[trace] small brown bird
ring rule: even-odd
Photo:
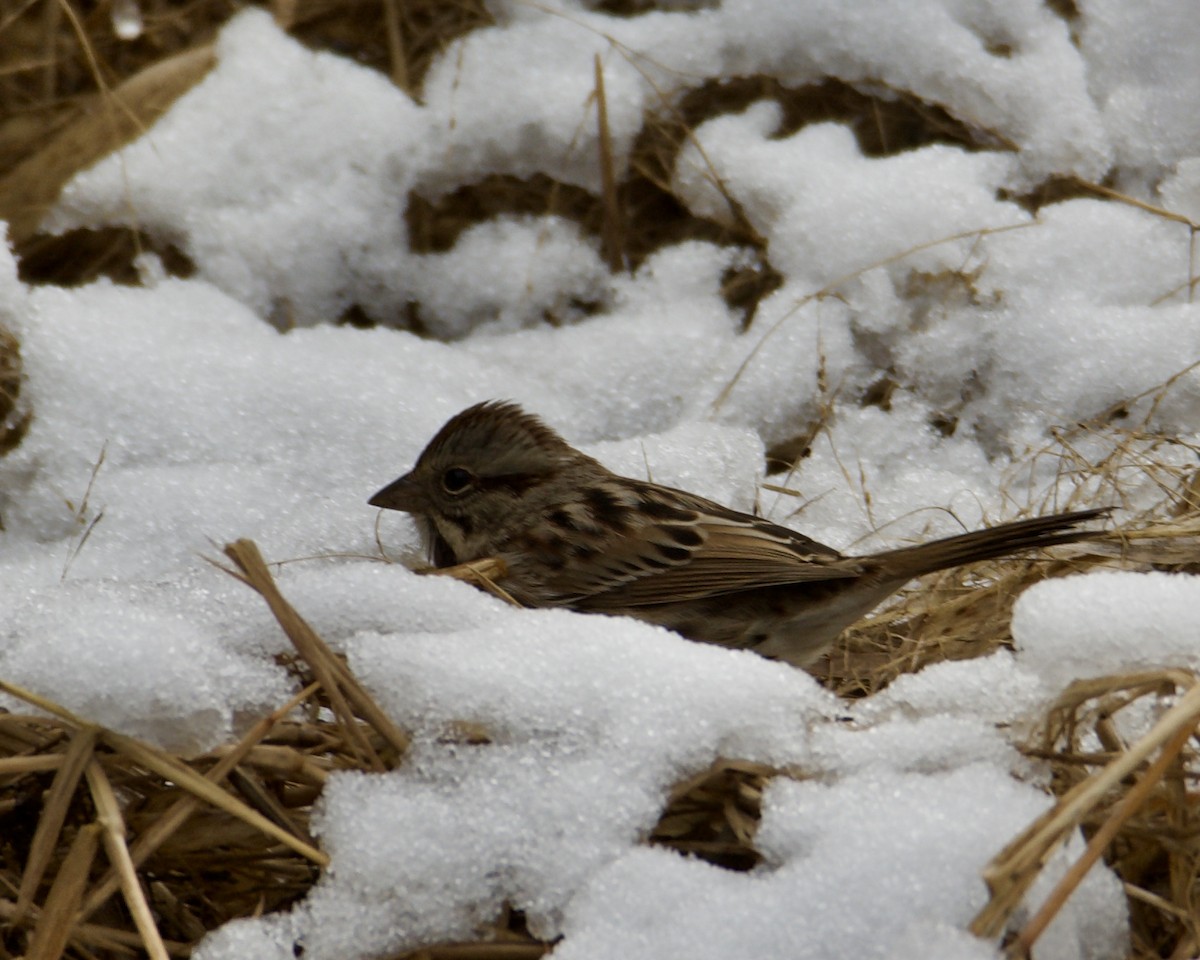
[[[423,451],[412,470],[375,494],[368,503],[413,514],[434,565],[444,567],[485,558],[500,559],[507,571],[496,583],[520,603],[532,607],[562,606],[582,611],[629,616],[664,625],[694,640],[741,648],[802,667],[817,658],[849,626],[911,579],[934,571],[1030,549],[1084,540],[1096,534],[1072,528],[1108,512],[1094,509],[1024,520],[914,546],[862,556],[846,556],[795,531],[677,489],[616,475],[574,448],[541,421],[510,402],[488,402],[469,407],[446,423]]]

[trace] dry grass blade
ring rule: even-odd
[[[203,77],[215,62],[213,48],[206,45],[152,65],[123,83],[108,95],[106,102],[115,101],[122,109],[95,109],[85,113],[0,181],[0,219],[8,220],[10,243],[19,244],[31,237],[67,182],[77,173],[139,135],[165,113],[171,104]]]
[[[1028,958],[1035,943],[1091,868],[1099,860],[1122,826],[1144,803],[1153,789],[1160,784],[1169,767],[1175,760],[1194,731],[1194,725],[1184,725],[1179,728],[1138,782],[1136,786],[1125,795],[1101,828],[1090,840],[1084,853],[1068,870],[1033,918],[1029,921],[1006,951],[1009,958]]]
[[[719,412],[749,367],[765,346],[767,341],[787,322],[793,319],[804,306],[811,301],[833,296],[846,284],[873,270],[902,261],[916,254],[935,247],[963,240],[1027,228],[1037,221],[1028,221],[1022,223],[997,227],[983,227],[946,236],[911,247],[838,277],[821,288],[798,299],[791,309],[787,311],[761,335],[732,376],[713,401],[710,408],[713,413]]]
[[[594,58],[595,96],[597,107],[598,143],[603,203],[602,249],[606,263],[611,271],[618,273],[624,269],[624,256],[622,246],[622,229],[619,200],[617,191],[614,154],[609,122],[602,61],[597,53]]]
[[[239,801],[170,755],[114,731],[97,728],[99,738],[112,749],[231,815],[279,841],[318,865],[325,866],[329,863],[327,855],[300,841]],[[78,728],[92,726],[56,703],[9,682],[0,680],[0,690],[59,716]]]
[[[63,765],[63,755],[50,755],[48,756],[11,757],[0,759],[0,777],[12,776],[34,772],[45,772],[57,770]]]
[[[651,844],[665,846],[731,870],[749,870],[759,863],[760,856],[753,843],[760,819],[762,794],[767,782],[774,776],[791,774],[765,764],[720,758],[708,768],[679,783],[672,789],[660,818],[649,837]]]
[[[70,549],[60,575],[60,582],[64,582],[71,567],[104,515],[103,507],[88,522],[87,517],[89,503],[97,477],[106,459],[107,441],[105,441],[93,466],[83,497],[75,511],[76,524],[85,525],[83,533]]]
[[[97,822],[82,827],[74,839],[51,888],[36,926],[31,935],[26,960],[58,960],[65,950],[74,928],[74,918],[88,878],[88,874],[95,856],[102,827]]]
[[[390,65],[390,76],[394,85],[403,90],[410,90],[411,80],[406,55],[398,7],[398,0],[383,0],[383,16],[387,40],[388,58]]]
[[[117,957],[134,957],[143,944],[138,934],[96,924],[76,923],[71,932],[72,941],[91,953],[82,955],[90,956],[98,952],[105,952]],[[0,900],[0,921],[15,925],[15,905],[10,901]],[[189,952],[185,945],[168,941],[167,946],[170,953],[174,956],[186,956]],[[98,839],[103,828],[98,824],[91,824]],[[35,911],[36,917],[40,920],[41,912]]]
[[[213,783],[218,784],[244,759],[255,745],[284,717],[315,692],[315,684],[298,693],[286,704],[255,724],[239,742],[222,757],[205,776]],[[135,842],[130,852],[133,864],[138,867],[179,828],[196,809],[200,801],[194,796],[185,794],[161,815],[152,824]],[[117,890],[120,880],[113,872],[96,885],[83,907],[83,916],[89,916]]]
[[[1200,224],[1183,214],[1147,202],[1100,184],[1076,178],[1076,184],[1086,190],[1166,219],[1186,225],[1194,233],[1200,231]]]
[[[1050,857],[1083,821],[1085,817],[1157,750],[1179,738],[1181,747],[1195,729],[1200,717],[1200,684],[1194,684],[1143,738],[1098,772],[1067,791],[1052,808],[1036,820],[1001,852],[984,871],[984,878],[991,892],[991,899],[971,923],[970,930],[978,936],[993,938],[1000,935],[1035,879]],[[1158,781],[1145,778],[1151,786]]]
[[[0,688],[58,715],[62,721],[7,713],[0,722],[0,751],[52,750],[57,763],[53,778],[27,764],[9,774],[0,820],[5,842],[0,850],[0,885],[13,892],[9,900],[0,889],[0,923],[4,928],[3,949],[21,951],[22,937],[37,935],[27,946],[39,956],[109,957],[186,955],[207,932],[225,921],[263,909],[282,909],[310,887],[320,874],[291,850],[323,867],[329,858],[290,833],[307,834],[308,817],[319,790],[289,791],[294,778],[268,771],[261,780],[261,795],[291,828],[283,829],[216,786],[304,699],[318,692],[315,684],[258,724],[240,744],[187,763],[129,738],[81,721],[64,708],[1,680]],[[343,744],[330,725],[291,722],[276,743],[292,743],[298,759],[283,769],[299,769],[309,781],[324,761],[331,767],[353,766],[344,752],[308,758],[308,751],[329,754]],[[91,854],[63,839],[88,826],[105,845],[111,868],[95,888],[86,890]],[[119,888],[129,907],[106,912],[107,926],[85,920]],[[136,870],[153,855],[143,879]],[[97,824],[81,823],[93,808]],[[90,790],[81,789],[81,762]],[[205,777],[192,766],[211,764]],[[20,907],[15,899],[19,890],[27,891]],[[44,894],[43,908],[29,901]],[[43,878],[55,876],[49,892]]]
[[[72,738],[46,798],[30,850],[17,899],[17,919],[23,918],[33,903],[33,898],[52,859],[71,800],[75,793],[79,780],[92,758],[98,730],[89,726],[78,730]]]
[[[253,808],[279,826],[303,842],[315,846],[315,840],[293,820],[281,803],[273,797],[260,780],[247,771],[236,767],[229,775],[230,782]]]
[[[57,703],[49,699],[10,682],[0,679],[0,690],[16,698],[24,701],[66,722],[71,728],[78,730],[94,725],[79,717]]]
[[[329,697],[347,740],[379,771],[397,764],[409,748],[409,737],[396,726],[344,664],[285,599],[275,583],[255,543],[244,539],[226,545],[225,553],[238,566],[244,581],[263,596],[278,621]],[[391,748],[393,754],[386,765],[360,731],[351,704]]]
[[[124,735],[108,730],[100,730],[99,735],[108,746],[169,781],[175,783],[216,807],[247,823],[252,827],[272,837],[318,865],[326,867],[329,858],[324,853],[299,840],[195,772],[178,760],[165,753]],[[0,680],[1,690],[60,716],[79,728],[92,726],[55,703],[8,682]]]
[[[446,576],[466,582],[493,595],[515,607],[524,606],[495,581],[507,575],[507,567],[504,561],[498,558],[484,558],[444,568],[433,568],[415,571],[422,575]]]
[[[149,770],[187,790],[211,805],[242,821],[254,829],[268,835],[319,866],[328,866],[329,860],[327,855],[304,842],[232,796],[173,757],[126,736],[110,731],[103,731],[102,738],[107,745]]]
[[[96,806],[98,823],[103,827],[103,840],[109,860],[117,870],[127,905],[133,917],[146,951],[153,960],[168,960],[168,954],[140,884],[126,844],[126,825],[110,782],[101,765],[94,758],[89,764],[86,772],[91,794]]]
[[[246,752],[242,761],[253,768],[307,784],[319,788],[323,787],[328,777],[329,772],[327,768],[300,754],[292,747],[262,745],[253,747]],[[222,764],[236,746],[222,746],[213,751],[212,755],[222,757]],[[313,684],[308,689],[314,691],[319,689],[319,685]],[[214,767],[209,774],[210,780],[218,767]]]
[[[241,579],[264,597],[276,618],[330,700],[333,712],[343,736],[355,753],[357,761],[379,771],[385,769],[383,762],[359,727],[344,690],[339,682],[339,662],[330,650],[279,592],[256,546],[247,540],[225,546],[225,553],[242,569]]]

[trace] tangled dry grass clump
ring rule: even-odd
[[[97,726],[31,694],[4,686],[38,710],[0,716],[0,956],[57,957],[185,956],[207,932],[232,919],[285,908],[307,893],[327,861],[309,833],[309,814],[334,770],[382,771],[403,763],[408,741],[279,594],[256,551],[244,542],[228,548],[237,575],[262,594],[296,645],[296,699],[252,727],[239,741],[201,757],[179,758]],[[145,130],[213,65],[212,36],[236,9],[231,0],[141,0],[141,34],[122,40],[112,19],[121,2],[73,5],[66,0],[0,0],[0,209],[27,283],[79,284],[101,276],[136,284],[135,254],[152,248],[175,275],[191,271],[187,255],[136,229],[82,230],[51,238],[37,225],[71,175]],[[1200,951],[1200,836],[1194,779],[1200,767],[1196,678],[1180,670],[1091,680],[1065,690],[1023,749],[1050,770],[1055,807],[999,855],[985,875],[993,898],[974,926],[982,936],[1006,936],[1010,956],[1025,955],[1062,897],[1019,927],[1014,922],[1021,895],[1053,849],[1078,827],[1091,842],[1083,867],[1101,856],[1124,882],[1132,914],[1132,958],[1185,957]],[[720,223],[692,216],[669,187],[675,156],[702,121],[768,96],[782,105],[785,132],[833,118],[854,128],[864,151],[879,156],[937,141],[994,150],[998,138],[897,90],[874,95],[833,80],[795,90],[762,75],[702,84],[647,116],[627,173],[618,176],[610,151],[602,156],[605,189],[599,197],[544,177],[489,177],[438,199],[410,196],[406,223],[414,248],[444,250],[469,226],[502,212],[552,213],[571,218],[600,240],[613,270],[630,269],[667,244],[696,238],[741,247],[754,255],[725,278],[726,299],[750,322],[759,301],[781,284],[763,240],[729,198],[730,216]],[[1052,452],[1066,473],[1094,479],[1095,503],[1122,503],[1129,470],[1160,486],[1163,499],[1096,547],[1039,560],[1010,560],[942,574],[903,594],[889,610],[855,627],[824,668],[824,682],[845,697],[866,697],[898,676],[938,661],[982,656],[1012,642],[1007,623],[1014,596],[1037,580],[1110,563],[1196,573],[1195,535],[1200,527],[1200,475],[1177,468],[1165,448],[1180,441],[1129,427],[1115,409],[1071,430],[1111,438],[1106,457],[1082,457],[1077,433],[1065,432]],[[275,18],[301,40],[374,66],[417,98],[428,65],[454,38],[491,22],[482,0],[272,0]],[[674,789],[648,840],[737,871],[760,862],[753,843],[763,788],[772,777],[805,775],[726,758]],[[541,957],[552,947],[529,936],[518,911],[506,911],[477,943],[428,947],[422,958]],[[35,411],[23,401],[20,343],[0,328],[0,455],[19,443]],[[1103,187],[1055,180],[1019,199],[1031,209],[1078,194],[1107,195]],[[1135,705],[1151,705],[1160,722],[1137,742],[1125,742],[1114,719]],[[804,455],[821,424],[803,425],[770,455],[790,462]],[[886,404],[890,386],[885,375],[861,402]],[[613,2],[597,6],[633,17],[649,4]],[[407,322],[421,330],[419,309]]]
[[[95,725],[2,680],[0,688],[43,712],[0,715],[0,880],[0,949],[29,957],[185,956],[207,932],[230,920],[286,908],[307,893],[329,861],[309,833],[309,817],[329,774],[337,770],[385,771],[403,763],[409,741],[280,593],[254,544],[241,540],[226,547],[231,573],[261,594],[296,647],[292,668],[302,689],[291,701],[253,725],[238,742],[188,760]],[[1199,758],[1200,684],[1188,671],[1168,670],[1078,682],[1062,693],[1021,749],[1048,768],[1057,803],[1001,852],[983,875],[992,895],[972,929],[989,939],[1004,936],[1009,957],[1024,957],[1090,866],[1102,856],[1124,883],[1131,905],[1134,957],[1190,956],[1200,943],[1194,900],[1200,887],[1200,817],[1191,785]],[[805,773],[727,758],[675,787],[647,840],[740,872],[761,862],[754,843],[763,789],[773,776],[806,777]],[[961,621],[972,652],[1005,643],[1004,621],[952,600],[944,610],[926,595],[906,637],[891,636],[896,661],[929,661],[943,655],[954,630],[924,635],[921,624]],[[412,956],[480,960],[542,956],[554,946],[530,936],[518,911],[506,910],[476,942],[428,946]],[[1017,925],[1024,894],[1051,856],[1079,828],[1091,843],[1039,912]],[[1161,718],[1145,736],[1127,743],[1120,734],[1120,713],[1141,702]],[[892,663],[882,674],[873,655],[859,663],[853,639],[838,661],[853,671],[860,685],[902,672]],[[1048,574],[1029,565],[991,585],[987,606],[1006,603],[997,596]],[[446,734],[477,745],[489,742],[488,731],[466,724]],[[966,592],[972,573],[960,573],[957,589],[939,584],[947,594]],[[1083,569],[1106,561],[1094,555],[1075,560]],[[1183,521],[1194,537],[1200,517],[1194,512]]]

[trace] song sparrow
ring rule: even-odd
[[[911,579],[938,570],[1024,550],[1087,539],[1095,533],[1071,529],[1106,512],[1094,509],[1024,520],[914,546],[863,556],[846,556],[795,531],[677,489],[619,476],[574,448],[541,421],[510,402],[488,402],[469,407],[446,423],[423,451],[412,470],[375,494],[368,503],[413,514],[435,567],[443,567],[489,557],[501,560],[506,571],[497,584],[522,604],[533,607],[564,606],[577,610],[635,617],[669,627],[691,639],[752,650],[802,667],[817,657],[850,625]]]

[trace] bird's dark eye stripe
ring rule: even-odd
[[[516,473],[483,477],[478,479],[477,484],[480,489],[489,490],[505,490],[516,496],[522,495],[531,488],[545,481],[546,477],[539,474],[519,474]]]
[[[687,547],[696,547],[701,545],[704,539],[701,533],[693,527],[685,526],[663,525],[660,529],[677,544]]]

